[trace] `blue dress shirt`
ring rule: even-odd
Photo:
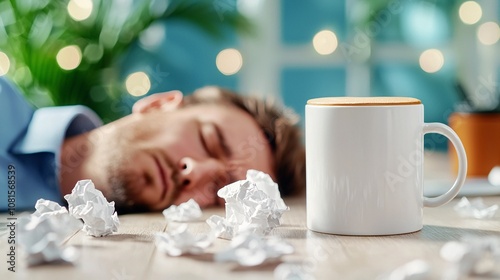
[[[102,121],[95,113],[85,106],[68,106],[43,108],[35,110],[23,97],[17,88],[7,80],[0,77],[0,212],[28,210],[34,210],[34,206],[37,200],[42,198],[62,203],[62,197],[58,180],[58,166],[60,166],[60,149],[64,139],[76,135],[89,131],[101,125]]]

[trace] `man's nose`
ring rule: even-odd
[[[227,184],[228,178],[225,171],[224,165],[216,160],[210,159],[195,160],[195,159],[188,157],[183,157],[179,162],[179,181],[182,186],[187,189],[191,189],[197,187],[209,185],[223,186]]]

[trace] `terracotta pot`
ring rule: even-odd
[[[457,112],[450,115],[449,122],[450,127],[455,130],[462,142],[466,151],[468,160],[468,170],[467,175],[470,177],[486,177],[493,167],[500,164],[500,113],[461,113]],[[457,156],[454,149],[450,146],[449,153],[453,171],[457,174],[458,165]]]

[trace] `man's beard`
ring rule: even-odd
[[[137,194],[138,190],[133,188],[134,182],[138,180],[140,175],[128,172],[126,166],[133,163],[126,156],[117,153],[110,157],[108,163],[105,167],[107,178],[107,182],[110,191],[107,195],[108,201],[114,201],[116,210],[117,210],[118,214],[144,212],[149,211],[149,207],[143,204],[138,203],[132,199]]]

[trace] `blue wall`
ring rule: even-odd
[[[343,96],[345,92],[345,69],[341,68],[286,68],[282,70],[281,81],[281,88],[283,95],[283,99],[284,103],[293,108],[301,116],[303,121],[305,105],[308,99],[319,97],[336,96]]]
[[[347,23],[345,13],[345,1],[319,0],[312,0],[308,1],[298,0],[283,0],[281,3],[281,25],[282,29],[281,34],[281,39],[284,44],[299,44],[310,43],[314,35],[319,31],[325,29],[333,30],[337,35],[340,40],[344,39],[346,34],[346,27]]]

